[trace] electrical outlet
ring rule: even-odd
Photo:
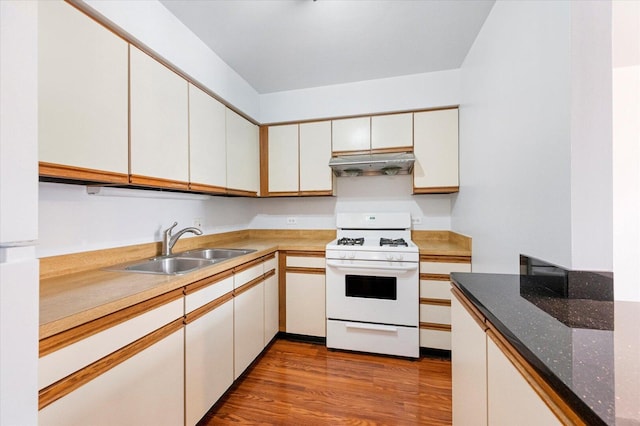
[[[286,221],[287,225],[293,225],[297,224],[297,218],[293,217],[287,217]]]
[[[422,224],[422,217],[412,217],[412,224],[414,225],[418,225]]]
[[[192,226],[197,228],[202,229],[203,221],[203,219],[201,218],[195,218],[194,217]]]

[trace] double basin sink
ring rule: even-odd
[[[206,249],[197,249],[167,256],[161,256],[133,263],[128,263],[107,268],[108,271],[131,272],[168,275],[179,275],[194,271],[201,268],[232,259],[236,257],[251,253],[257,251],[252,249],[232,249],[208,248]]]

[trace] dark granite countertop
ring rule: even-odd
[[[545,286],[544,278],[516,275],[467,273],[452,273],[452,281],[461,291],[486,317],[494,326],[588,424],[625,425],[640,425],[640,303],[565,297],[553,291],[553,286]]]

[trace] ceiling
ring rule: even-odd
[[[261,94],[459,68],[493,5],[494,0],[188,0],[160,0],[168,9],[253,87]]]

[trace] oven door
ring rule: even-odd
[[[327,259],[326,266],[326,310],[328,319],[366,322],[395,325],[418,326],[419,308],[419,283],[418,264],[414,262],[396,262],[337,259]]]

